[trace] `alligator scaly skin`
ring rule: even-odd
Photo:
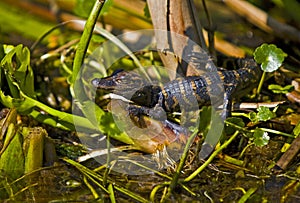
[[[114,90],[116,94],[120,94],[138,105],[132,105],[129,109],[130,113],[150,115],[155,118],[159,119],[162,115],[162,111],[169,112],[177,112],[183,108],[186,110],[193,110],[205,105],[211,105],[211,98],[214,97],[221,105],[223,102],[223,111],[222,116],[224,119],[230,114],[232,99],[247,94],[249,89],[255,87],[261,77],[262,71],[253,60],[247,59],[237,59],[237,66],[241,68],[237,70],[232,70],[218,69],[218,71],[213,72],[209,72],[201,76],[190,76],[176,79],[167,83],[162,87],[155,85],[149,84],[137,74],[133,72],[127,72],[123,71],[104,78],[97,78],[92,81],[92,84],[99,89],[110,90]],[[198,105],[195,105],[195,98]]]

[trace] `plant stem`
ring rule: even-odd
[[[265,128],[259,128],[262,130],[266,132],[272,133],[276,134],[281,135],[292,138],[295,138],[295,136],[291,134],[286,133],[279,131],[271,129]]]
[[[239,200],[238,203],[243,203],[247,201],[250,197],[257,189],[257,187],[252,187],[254,188],[250,188]]]
[[[239,133],[239,131],[236,131],[230,138],[230,139],[226,141],[226,142],[213,152],[209,158],[208,157],[207,161],[191,174],[191,175],[184,179],[184,182],[188,182],[194,178],[207,166],[208,166],[209,162],[210,164],[216,155],[217,157],[217,154],[229,145],[235,138]]]
[[[106,162],[107,168],[106,166],[105,171],[103,177],[103,184],[106,188],[107,184],[107,181],[110,169],[111,166],[110,161],[111,161],[110,158],[111,149],[110,144],[111,146],[110,140],[110,136],[107,136],[106,142],[107,148],[107,158]]]
[[[258,86],[256,95],[259,95],[261,91],[262,86],[266,76],[266,72],[264,70],[261,77],[261,79]]]
[[[78,45],[75,56],[74,61],[73,68],[73,72],[72,79],[71,83],[74,84],[77,78],[79,71],[80,73],[81,66],[83,63],[85,55],[86,52],[96,23],[101,10],[105,2],[105,0],[96,0],[92,10],[86,22],[85,27]]]
[[[180,174],[185,163],[186,157],[187,159],[188,151],[191,145],[194,140],[194,139],[198,132],[198,130],[195,130],[192,135],[188,139],[186,144],[182,155],[180,161],[178,165],[175,173],[169,187],[168,186],[168,191],[166,195],[165,195],[163,199],[161,199],[161,202],[165,202],[170,196],[172,192],[177,184],[179,177]]]

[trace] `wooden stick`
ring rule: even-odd
[[[248,20],[251,23],[255,25],[261,29],[269,33],[272,33],[273,31],[271,27],[267,25],[267,23],[268,15],[263,11],[259,9],[253,5],[245,1],[235,0],[224,0],[223,2],[229,7],[236,13]]]
[[[287,166],[297,154],[299,152],[300,146],[300,137],[298,137],[294,139],[289,148],[281,157],[277,162],[276,164],[280,169],[285,170]]]
[[[288,39],[292,41],[299,42],[300,42],[300,31],[293,27],[289,25],[279,22],[273,18],[268,15],[267,13],[260,9],[256,7],[250,3],[246,1],[238,0],[223,0],[225,4],[229,7],[235,12],[246,19],[251,23],[255,25],[266,32],[275,34],[277,36],[283,39]]]

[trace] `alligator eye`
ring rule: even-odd
[[[123,81],[119,78],[118,78],[116,79],[115,80],[116,83],[121,83]]]
[[[142,92],[140,92],[136,95],[139,97],[142,97],[146,95]]]

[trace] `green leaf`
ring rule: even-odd
[[[27,47],[23,47],[23,45],[19,45],[12,49],[10,47],[9,50],[10,50],[2,60],[1,65],[6,73],[5,74],[12,96],[16,98],[19,97],[19,92],[14,84],[15,83],[17,83],[22,91],[27,95],[30,97],[34,98],[35,97],[34,86],[34,78],[33,71],[30,65],[30,52],[28,48]]]
[[[274,112],[270,111],[270,109],[269,108],[264,106],[260,106],[257,110],[258,111],[257,113],[253,112],[251,112],[248,114],[248,118],[253,122],[255,123],[261,121],[266,121],[271,119],[277,116],[276,115]]]
[[[260,106],[258,109],[257,117],[259,121],[266,121],[271,119],[277,116],[276,115],[274,112],[270,111],[270,109],[269,108],[264,106]]]
[[[129,144],[133,144],[133,142],[128,136],[125,132],[121,132],[115,123],[111,113],[106,112],[98,106],[92,101],[88,100],[81,102],[81,104],[77,103],[85,114],[87,118],[94,126],[98,126],[100,131],[106,134],[107,134],[113,138],[125,143]],[[74,120],[74,123],[76,126],[81,124]]]
[[[106,15],[109,11],[112,6],[113,6],[114,2],[113,0],[106,0],[106,1],[101,11],[100,15]]]
[[[299,121],[293,130],[293,133],[297,138],[300,134],[300,121]]]
[[[280,94],[285,94],[290,92],[294,90],[294,86],[292,85],[287,85],[283,87],[279,85],[275,84],[270,84],[268,87],[268,89],[272,91],[273,93]]]
[[[283,52],[280,48],[277,48],[274,44],[270,44],[270,45],[263,43],[260,47],[256,48],[255,52],[254,53],[254,58],[257,63],[261,64],[261,67],[263,71],[268,72],[272,72],[278,69],[281,65],[287,55],[287,54]]]
[[[250,112],[248,115],[248,117],[251,121],[255,123],[258,122],[257,113],[253,112]]]
[[[208,130],[210,129],[211,121],[211,111],[212,111],[211,107],[203,106],[201,109],[200,114],[199,131],[203,133],[205,135],[206,135]]]
[[[234,124],[240,127],[244,127],[245,125],[244,121],[241,118],[237,117],[230,117],[226,119],[226,122],[229,122]],[[237,129],[232,126],[228,125],[227,126],[226,124],[225,129],[226,134],[233,134],[236,130]]]
[[[34,41],[40,37],[45,31],[50,29],[58,23],[47,21],[47,24],[45,20],[38,15],[35,15],[31,12],[25,11],[27,10],[18,6],[13,6],[4,1],[0,1],[0,10],[1,16],[0,21],[1,29],[1,33],[14,33],[20,36],[24,37],[24,39],[29,39]],[[2,34],[1,38],[1,42],[6,41]],[[46,40],[43,40],[44,45],[46,44]],[[54,33],[59,34],[58,30]]]
[[[76,4],[73,10],[73,12],[77,15],[81,17],[85,17],[84,18],[88,17],[91,10],[94,4],[94,1],[86,0],[76,0]]]
[[[149,19],[151,18],[150,12],[149,9],[147,2],[143,10],[144,12],[144,16]]]
[[[46,130],[41,127],[35,127],[31,128],[27,127],[23,127],[22,130],[23,140],[23,150],[25,158],[25,173],[28,173],[42,167],[43,163],[44,140],[47,135],[47,134]]]
[[[267,145],[269,141],[270,137],[269,137],[267,132],[265,132],[262,130],[258,128],[256,129],[255,130],[253,135],[254,139],[254,144],[257,146],[261,147]]]
[[[12,123],[10,123],[6,135],[3,148],[2,149],[0,159],[0,170],[6,173],[13,180],[14,180],[18,178],[24,174],[24,157],[23,153],[22,144],[23,141],[22,136],[16,128],[16,126]]]
[[[76,4],[73,10],[73,12],[77,15],[81,17],[87,18],[89,15],[92,9],[95,2],[96,1],[86,0],[76,0]],[[113,3],[114,3],[113,0],[106,0],[104,5],[101,11],[101,15],[106,15],[111,7],[112,7]]]
[[[132,140],[124,133],[119,131],[116,126],[110,127],[113,120],[110,114],[107,114],[92,102],[86,102],[83,104],[88,113],[91,114],[96,112],[98,118],[89,120],[83,117],[70,114],[53,109],[35,99],[33,71],[30,66],[30,53],[28,48],[19,45],[15,47],[11,46],[5,46],[4,51],[6,55],[1,62],[2,69],[5,77],[3,77],[9,85],[11,95],[6,95],[0,88],[0,102],[4,105],[11,108],[15,107],[19,113],[30,115],[35,119],[46,124],[66,130],[75,130],[74,121],[76,124],[76,128],[83,129],[97,130],[99,129],[103,132],[109,131],[110,135],[115,138],[126,143],[133,144]],[[1,78],[0,83],[1,85],[5,84]],[[48,114],[42,114],[39,110],[46,112]],[[92,123],[91,121],[96,121]]]

